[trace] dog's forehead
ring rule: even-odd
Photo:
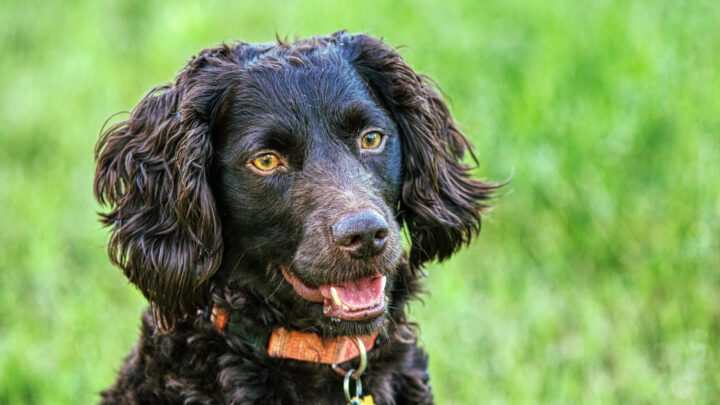
[[[241,80],[236,82],[234,102],[231,109],[233,118],[232,127],[241,134],[291,135],[304,137],[311,132],[320,135],[349,124],[356,130],[362,125],[357,122],[374,123],[376,127],[388,127],[391,131],[393,126],[389,115],[375,97],[365,81],[349,63],[334,53],[324,54],[313,54],[311,58],[297,59],[293,56],[281,57],[273,54],[259,60],[241,73]]]
[[[241,87],[247,87],[254,102],[277,111],[290,109],[297,114],[308,113],[320,109],[330,112],[348,103],[362,101],[372,101],[371,96],[365,83],[354,69],[346,62],[336,58],[328,60],[307,60],[302,64],[290,62],[279,64],[274,61],[265,66],[259,65],[247,71],[247,83],[241,84]]]
[[[261,56],[253,55],[251,63],[245,63],[238,72],[238,80],[233,81],[232,100],[218,122],[221,128],[215,135],[216,146],[226,155],[226,159],[244,159],[261,149],[271,149],[279,152],[302,157],[297,161],[303,161],[314,152],[312,145],[323,145],[325,149],[351,143],[362,130],[369,128],[384,130],[388,133],[395,133],[397,129],[392,117],[365,80],[344,57],[342,52],[327,49],[322,51],[312,50],[307,53],[288,53],[268,52]]]

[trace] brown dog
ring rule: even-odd
[[[346,402],[343,377],[379,404],[432,403],[425,354],[416,346],[415,331],[405,314],[405,303],[418,292],[423,262],[446,259],[480,230],[481,211],[495,186],[471,179],[461,159],[469,144],[455,125],[444,102],[421,75],[416,74],[393,48],[370,36],[343,33],[280,44],[237,44],[204,50],[188,64],[172,84],[156,88],[143,99],[128,118],[105,131],[97,146],[96,196],[111,208],[102,221],[111,228],[110,257],[151,302],[139,343],[127,359],[116,384],[102,394],[106,403],[175,404],[179,403],[336,404]],[[358,368],[364,345],[369,365],[362,375],[342,370]],[[407,226],[410,253],[403,253],[400,228]]]

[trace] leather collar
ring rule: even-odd
[[[204,311],[204,315],[210,319],[216,327],[219,334],[223,334],[226,329],[239,336],[242,341],[255,346],[267,348],[267,354],[271,357],[293,359],[303,361],[335,365],[340,364],[359,356],[359,351],[349,337],[324,338],[316,334],[278,328],[272,331],[269,335],[260,331],[249,331],[243,328],[234,328],[232,324],[228,326],[228,311],[219,307],[213,307],[211,312]],[[368,352],[376,344],[377,334],[358,336]]]

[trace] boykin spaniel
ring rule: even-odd
[[[472,178],[461,160],[471,146],[454,122],[443,100],[427,78],[411,70],[396,50],[372,36],[339,32],[288,43],[223,45],[204,50],[190,60],[172,83],[151,90],[125,120],[105,129],[97,145],[94,191],[98,200],[109,208],[101,222],[110,228],[109,257],[150,302],[138,344],[128,356],[115,384],[101,395],[105,404],[341,404],[345,403],[432,404],[426,354],[416,344],[415,326],[406,317],[405,306],[420,290],[423,262],[446,259],[480,231],[481,213],[496,186]],[[401,228],[406,227],[404,249]]]

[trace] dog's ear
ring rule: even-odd
[[[395,119],[400,131],[403,155],[403,182],[400,205],[400,215],[409,229],[411,244],[410,261],[417,265],[436,258],[440,260],[446,259],[479,232],[481,224],[481,211],[487,207],[484,203],[497,187],[471,178],[471,167],[461,162],[466,150],[475,162],[468,140],[457,128],[445,103],[436,90],[432,88],[427,78],[413,71],[395,49],[370,36],[339,33],[334,36],[345,49],[345,55]]]
[[[112,228],[108,249],[111,259],[142,292],[151,303],[156,326],[162,330],[171,329],[179,318],[205,305],[208,301],[210,277],[216,272],[222,256],[221,227],[208,179],[212,150],[210,131],[212,123],[232,78],[229,60],[233,49],[224,46],[207,50],[189,62],[172,85],[161,86],[148,93],[132,111],[129,118],[105,130],[97,144],[95,154],[97,165],[94,186],[96,198],[112,210],[101,215],[101,223]]]

